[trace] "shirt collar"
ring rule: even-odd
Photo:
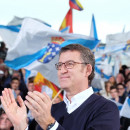
[[[66,91],[64,94],[64,101],[66,105],[67,111],[69,113],[73,112],[75,109],[76,109],[86,100],[94,93],[92,87],[89,87],[89,88],[77,94],[71,98],[71,104],[70,102],[67,98],[66,95]]]

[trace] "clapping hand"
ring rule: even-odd
[[[12,123],[14,127],[14,129],[22,130],[26,128],[27,126],[27,113],[26,106],[25,106],[23,101],[20,95],[19,97],[18,95],[17,100],[20,106],[18,106],[12,93],[12,90],[10,89],[5,88],[4,91],[2,91],[1,101],[5,111],[8,117]]]

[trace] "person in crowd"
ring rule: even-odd
[[[6,86],[10,83],[11,79],[11,74],[9,72],[9,68],[6,66],[5,65],[4,77],[5,75],[4,86]]]
[[[29,77],[28,82],[27,84],[28,92],[33,92],[35,88],[34,83],[34,78],[30,78]],[[27,114],[28,120],[29,125],[33,120],[34,119],[32,115],[30,110],[29,109]],[[35,124],[36,124],[36,123],[35,122]],[[34,127],[35,127],[35,126],[34,125]]]
[[[0,72],[0,94],[1,96],[3,89],[4,91],[4,73],[1,69]]]
[[[8,72],[8,70],[7,66],[3,63],[4,64],[0,64],[0,91],[1,89],[0,93],[0,95],[2,91],[6,86],[7,81],[9,84],[11,80],[10,78],[11,78]]]
[[[28,91],[33,92],[35,90],[34,81],[33,80],[29,80],[27,84]]]
[[[112,98],[111,99],[117,102],[121,102],[119,100],[118,91],[116,87],[115,86],[111,86],[110,90],[110,94]]]
[[[126,98],[127,94],[126,90],[125,89],[125,85],[121,83],[117,84],[116,86],[118,90],[119,97],[120,103],[122,103],[123,104]]]
[[[7,49],[4,42],[0,42],[0,64],[3,64],[7,54]]]
[[[116,80],[114,76],[111,76],[109,80],[107,81],[111,82],[112,86],[115,86],[116,84]]]
[[[127,65],[122,65],[119,71],[119,72],[123,74],[124,78],[126,78],[126,76],[129,72],[129,69]]]
[[[119,72],[116,77],[116,82],[117,84],[122,83],[123,84],[125,79],[122,73],[120,72]]]
[[[130,79],[128,79],[125,83],[127,95],[129,95],[130,97]]]
[[[125,78],[127,78],[127,76],[130,72],[130,69],[128,67],[125,71]]]
[[[129,80],[130,78],[130,73],[128,73],[125,79],[125,81]]]
[[[13,77],[17,77],[19,80],[20,81],[19,90],[23,93],[24,97],[27,95],[28,90],[23,78],[23,76],[20,70],[20,72],[18,71],[14,71],[12,75],[12,79]]]
[[[109,80],[105,82],[105,89],[100,91],[100,94],[104,97],[108,99],[112,98],[111,97],[110,92],[110,88],[112,85],[112,84]]]
[[[0,71],[1,69],[4,73],[3,78],[3,87],[5,87],[9,84],[11,80],[11,76],[9,72],[9,68],[4,64],[1,64],[0,67]]]
[[[25,97],[22,91],[20,91],[19,87],[20,83],[19,79],[16,77],[14,77],[11,79],[10,86],[7,86],[13,90],[13,93],[16,99],[17,99],[17,96],[20,95],[21,95],[22,99],[25,100]]]
[[[13,130],[13,126],[11,122],[7,116],[7,115],[3,109],[1,107],[0,110],[0,130]]]
[[[120,123],[119,120],[119,112],[117,106],[112,102],[104,98],[93,93],[92,87],[90,87],[94,74],[95,59],[93,54],[91,50],[79,44],[71,44],[61,48],[59,55],[59,61],[56,65],[56,69],[58,70],[58,77],[60,86],[64,91],[64,101],[57,104],[52,105],[52,102],[49,96],[45,93],[40,93],[35,91],[31,92],[28,92],[25,103],[19,96],[18,99],[20,106],[19,108],[15,103],[14,98],[11,92],[11,90],[6,88],[2,93],[1,100],[6,112],[13,124],[15,129],[23,130],[23,129],[27,128],[27,124],[26,119],[27,117],[26,112],[26,108],[24,104],[29,108],[35,119],[39,125],[38,130],[42,129],[47,130],[51,130],[52,128],[56,130],[119,130]],[[17,113],[18,110],[21,113]],[[13,107],[14,110],[10,109]]]

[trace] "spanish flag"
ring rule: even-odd
[[[71,8],[72,8],[80,11],[84,9],[83,8],[79,1],[77,0],[69,0],[70,9]]]
[[[59,31],[67,27],[69,27],[69,33],[73,33],[72,22],[72,9],[70,8],[65,17],[60,27]]]
[[[57,87],[57,86],[46,79],[44,77],[39,71],[34,79],[35,90],[41,92],[42,88],[43,85],[47,86],[52,89],[53,93],[52,97],[53,99],[56,95],[60,90],[61,89]],[[59,97],[62,101],[63,99],[63,95],[61,94],[59,94]]]

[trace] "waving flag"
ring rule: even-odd
[[[90,36],[96,39],[98,39],[97,31],[96,26],[94,15],[92,15],[92,20],[91,25]]]
[[[29,17],[25,17],[21,18],[21,17],[14,16],[14,17],[8,24],[8,26],[12,26],[13,24],[13,26],[17,25],[21,26],[22,23],[25,18],[31,18]],[[33,19],[42,23],[50,27],[51,27],[51,25],[47,23],[46,22],[36,18],[33,18]]]
[[[14,25],[10,25],[4,26],[6,25],[0,25],[0,36],[1,36],[3,41],[6,43],[6,47],[8,48],[12,48],[14,44],[18,33],[20,29],[20,25],[12,26]]]
[[[66,18],[64,18],[59,30],[60,32],[62,29],[63,32],[67,30],[67,32],[69,27],[69,33],[73,33],[73,27],[72,22],[73,24],[72,15],[72,9],[75,9],[80,11],[84,9],[83,8],[81,4],[80,4],[78,0],[69,0],[69,2],[70,8],[65,17]]]
[[[12,49],[15,43],[16,38],[21,28],[22,23],[25,18],[29,18],[27,17],[21,18],[16,16],[7,24],[9,25],[0,25],[0,36],[1,36],[3,41],[6,43],[6,47],[11,49],[11,47]],[[41,23],[46,25],[50,27],[52,26],[47,23],[41,20],[33,18],[34,19],[37,21],[41,22]]]
[[[59,85],[57,77],[57,70],[55,69],[55,65],[58,61],[58,53],[60,48],[69,44],[71,44],[78,43],[90,48],[92,51],[98,43],[99,41],[87,36],[78,34],[66,34],[59,32],[58,32],[43,24],[33,19],[25,19],[23,22],[22,26],[15,43],[13,47],[14,48],[9,49],[7,54],[6,61],[5,60],[6,65],[12,68],[18,70],[16,69],[24,68],[27,70],[36,70],[36,71],[41,73],[45,78],[53,83],[57,86],[59,87]]]
[[[77,0],[69,0],[70,9],[71,8],[72,8],[80,11],[84,9],[83,8],[79,1]]]
[[[42,92],[42,89],[45,89],[41,87],[45,87],[45,86],[50,88],[51,89],[53,93],[52,94],[52,98],[54,98],[59,91],[60,89],[55,85],[46,79],[45,78],[42,74],[38,72],[34,80],[35,90],[40,91],[38,92]],[[59,97],[62,101],[63,99],[63,95],[61,94],[59,94]]]
[[[63,30],[64,28],[69,27],[69,33],[73,33],[72,20],[72,9],[70,8],[65,17],[60,27],[59,31]]]
[[[130,119],[130,98],[128,97],[126,97],[125,101],[122,108],[120,112],[120,116],[122,116]]]

